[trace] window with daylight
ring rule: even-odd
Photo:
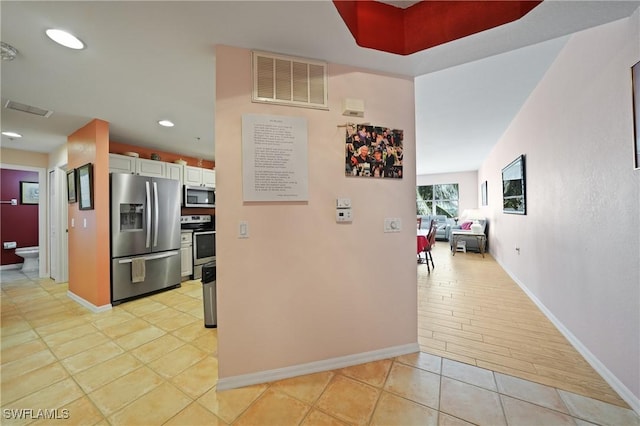
[[[444,215],[450,218],[458,217],[459,196],[458,183],[454,184],[442,184],[419,186],[416,187],[417,206],[417,215]]]

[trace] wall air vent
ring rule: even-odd
[[[9,100],[5,103],[4,107],[10,109],[27,113],[43,117],[48,119],[53,113],[53,111],[40,108]]]
[[[291,57],[269,53],[252,51],[253,81],[252,102],[258,102],[321,109],[328,109],[327,80],[327,66],[326,62]]]

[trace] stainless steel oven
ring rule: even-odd
[[[216,259],[216,230],[212,231],[197,231],[193,233],[193,258],[194,266],[193,271],[194,279],[200,279],[202,276],[202,267],[203,265]]]
[[[188,229],[193,231],[192,244],[193,256],[193,279],[200,279],[202,276],[202,267],[203,265],[216,259],[216,235],[214,218],[210,215],[191,215],[181,217],[181,229]]]

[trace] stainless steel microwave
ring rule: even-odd
[[[184,185],[184,194],[183,203],[184,207],[192,207],[215,208],[215,187],[197,186]]]

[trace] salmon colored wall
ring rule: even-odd
[[[110,304],[110,273],[109,218],[109,185],[108,176],[109,126],[107,122],[95,119],[68,137],[68,169],[77,168],[87,163],[93,163],[94,210],[79,210],[79,203],[70,204],[68,218],[69,240],[69,291],[98,307]],[[71,226],[71,220],[75,218],[75,227]],[[84,228],[85,219],[87,224]]]
[[[249,50],[225,46],[216,46],[216,197],[219,378],[228,378],[347,356],[417,344],[417,272],[415,264],[415,124],[413,79],[382,75],[351,67],[329,64],[329,111],[251,103],[251,54]],[[247,203],[242,200],[242,164],[241,123],[243,114],[266,114],[307,118],[308,128],[308,202]],[[344,172],[345,127],[337,127],[355,119],[342,116],[341,103],[345,97],[365,100],[366,109],[364,121],[404,130],[404,179],[346,178]],[[354,217],[352,224],[337,224],[335,218],[336,197],[351,197]],[[404,225],[401,233],[383,233],[384,217],[400,217]],[[238,239],[237,232],[241,219],[249,222],[249,239]]]
[[[197,158],[185,156],[178,153],[172,153],[144,147],[137,146],[111,141],[109,144],[109,153],[122,154],[125,152],[135,152],[140,154],[140,158],[150,159],[152,153],[156,153],[161,157],[161,161],[170,162],[180,159],[185,160],[189,166],[213,169],[215,166],[215,162],[208,160],[197,159]]]
[[[39,246],[39,205],[20,204],[20,181],[39,182],[38,172],[8,169],[0,169],[0,200],[7,201],[14,199],[18,200],[18,205],[4,204],[0,205],[0,233],[2,242],[15,241],[18,248],[35,246]],[[15,249],[7,249],[1,248],[1,265],[18,264],[23,262],[23,258],[15,254]]]

